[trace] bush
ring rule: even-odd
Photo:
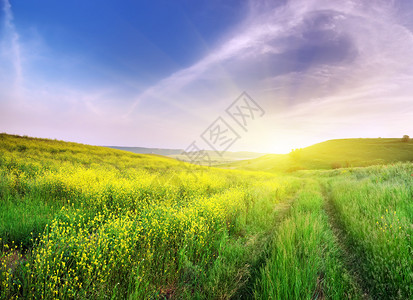
[[[408,135],[404,135],[402,139],[402,142],[409,142],[410,138]]]
[[[27,146],[25,145],[18,145],[17,147],[17,151],[22,152],[26,151],[27,150]]]
[[[293,149],[289,154],[290,158],[294,161],[299,161],[301,159],[302,149]]]
[[[331,165],[332,169],[338,169],[342,167],[341,163],[337,162],[333,162]]]

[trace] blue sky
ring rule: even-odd
[[[41,1],[20,1],[2,0],[0,39],[0,132],[60,139],[91,144],[175,148],[184,148],[199,136],[219,116],[225,117],[225,109],[245,90],[265,111],[265,115],[251,123],[246,133],[229,120],[229,124],[243,135],[229,150],[250,150],[264,152],[285,152],[331,138],[366,137],[397,137],[407,134],[413,135],[413,2],[406,0],[337,1],[317,0],[244,1]]]

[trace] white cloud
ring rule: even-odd
[[[353,1],[294,0],[271,9],[271,1],[261,2],[251,1],[251,14],[234,35],[207,56],[190,67],[175,73],[156,84],[137,97],[131,111],[139,104],[145,106],[149,93],[151,101],[159,100],[173,104],[186,113],[197,113],[190,104],[183,102],[176,104],[176,98],[192,97],[199,107],[214,105],[214,94],[228,102],[239,92],[246,89],[256,96],[263,102],[274,117],[293,116],[295,110],[301,111],[302,117],[299,121],[307,120],[307,129],[315,121],[314,104],[324,107],[325,114],[317,116],[333,124],[335,118],[354,120],[353,116],[357,115],[359,126],[372,126],[362,121],[377,117],[384,124],[396,115],[401,113],[412,92],[413,71],[411,67],[413,60],[413,37],[411,31],[398,22],[398,12],[394,1],[371,1],[367,2]],[[210,92],[200,95],[189,88],[208,77],[209,81],[215,75],[215,89],[211,88]],[[294,103],[287,104],[284,111],[273,111],[272,107],[280,108],[273,102],[281,99]],[[221,81],[228,80],[233,87],[222,93]],[[372,113],[371,107],[382,108],[380,113]],[[316,52],[313,58],[306,58],[312,51]],[[284,66],[290,59],[293,66]],[[327,117],[329,110],[335,117]],[[333,47],[330,52],[325,52],[329,46]],[[223,68],[225,72],[219,72],[219,68]],[[246,76],[246,80],[239,80]],[[209,82],[213,88],[214,83]]]
[[[136,97],[130,111],[149,98],[169,102],[176,102],[170,97],[182,94],[181,98],[187,98],[186,88],[197,81],[216,76],[216,81],[226,80],[234,87],[230,92],[247,88],[237,83],[237,77],[243,77],[256,65],[262,65],[261,60],[263,55],[269,56],[301,50],[294,48],[296,43],[308,43],[308,40],[303,41],[303,34],[307,27],[306,21],[313,17],[317,21],[317,12],[332,16],[331,20],[315,29],[320,32],[324,31],[332,34],[336,31],[336,36],[326,37],[333,39],[340,35],[349,39],[350,46],[354,46],[354,55],[358,57],[351,65],[343,66],[332,65],[328,70],[322,66],[325,71],[330,73],[338,71],[343,77],[357,77],[357,73],[369,73],[375,77],[379,68],[386,68],[386,72],[390,72],[398,65],[406,65],[398,57],[405,57],[409,59],[412,40],[410,33],[397,23],[393,23],[391,7],[386,1],[375,1],[374,5],[367,5],[361,4],[357,1],[322,1],[318,0],[306,1],[290,1],[285,5],[270,9],[269,2],[251,2],[251,14],[244,24],[240,25],[237,33],[208,55],[188,68],[181,70],[162,80]],[[319,71],[319,66],[315,65],[313,70],[306,70],[304,76],[315,77]],[[178,108],[185,111],[185,104],[175,104]],[[271,68],[282,68],[276,62]],[[266,77],[271,76],[263,71],[260,75]],[[258,82],[260,78],[252,78],[249,80]],[[286,75],[293,74],[295,70],[288,71]],[[330,79],[340,80],[331,75]],[[198,99],[198,95],[190,95]],[[321,80],[329,79],[322,76]],[[303,47],[302,52],[307,51]]]
[[[12,77],[10,81],[15,88],[17,88],[21,85],[23,78],[22,57],[21,52],[21,48],[19,40],[20,39],[19,35],[16,30],[13,21],[13,16],[10,2],[7,0],[3,0],[4,21],[2,25],[4,34],[0,44],[1,68],[3,69],[2,73],[3,81],[6,76],[10,79],[10,75]]]

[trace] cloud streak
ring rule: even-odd
[[[188,68],[181,70],[162,80],[136,97],[129,111],[129,115],[139,106],[144,106],[147,100],[174,103],[174,99],[188,98],[188,94],[195,98],[199,107],[213,105],[217,98],[231,101],[237,93],[245,89],[249,91],[265,103],[270,115],[282,119],[284,115],[294,115],[295,110],[307,115],[307,123],[311,123],[316,117],[325,118],[323,115],[315,116],[313,104],[322,105],[337,115],[341,109],[345,118],[353,119],[352,115],[357,114],[362,127],[362,120],[370,119],[369,107],[376,106],[383,107],[384,112],[380,114],[382,123],[386,122],[385,110],[392,106],[392,113],[400,113],[404,108],[413,90],[409,82],[413,77],[412,62],[413,37],[411,30],[399,21],[400,11],[396,1],[385,1],[377,0],[365,2],[347,0],[338,2],[318,0],[305,1],[293,0],[274,7],[273,2],[251,2],[249,16],[222,45],[214,50],[208,55]],[[198,96],[192,87],[201,83],[215,87]],[[188,103],[183,101],[174,106],[186,113],[197,113],[196,110],[188,110]],[[229,88],[225,90],[222,86],[222,82],[228,82]],[[398,135],[400,130],[393,128],[390,132]],[[285,110],[279,110],[284,104]],[[347,135],[355,134],[350,131]]]
[[[322,72],[345,77],[357,77],[361,73],[377,74],[377,69],[385,68],[387,73],[405,63],[396,58],[402,56],[411,59],[409,53],[412,41],[411,33],[392,19],[392,7],[385,1],[375,1],[374,9],[354,1],[343,1],[339,3],[328,1],[289,1],[286,5],[270,9],[266,3],[251,5],[252,11],[245,23],[240,25],[237,33],[208,55],[188,68],[179,71],[164,79],[137,96],[131,107],[130,112],[149,97],[164,100],[175,93],[183,91],[194,82],[215,76],[220,80],[227,80],[236,89],[246,89],[237,82],[237,78],[245,77],[250,82],[257,82],[262,78],[288,76],[295,73],[305,74],[310,78],[318,77],[325,83],[330,78],[317,76]],[[261,67],[268,62],[272,64],[268,72],[262,71],[254,78],[248,78],[247,74]]]
[[[13,15],[10,2],[7,0],[3,0],[4,24],[3,22],[4,30],[4,38],[2,42],[2,55],[9,59],[11,65],[12,73],[14,76],[14,83],[17,88],[22,84],[23,76],[21,48],[19,41],[20,37],[15,28],[13,21]],[[4,67],[7,71],[7,66],[3,66]]]

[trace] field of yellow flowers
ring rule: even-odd
[[[274,217],[274,204],[292,195],[299,186],[298,180],[280,181],[270,175],[196,167],[173,160],[149,155],[139,155],[108,149],[53,141],[0,135],[0,178],[1,218],[0,233],[2,250],[0,268],[0,297],[4,299],[18,297],[46,299],[101,298],[148,298],[179,295],[191,297],[196,294],[213,297],[229,297],[247,283],[250,269],[259,257],[254,255],[257,248],[265,245],[272,224],[265,219]]]
[[[0,134],[0,299],[24,298],[29,299],[219,299],[242,298],[271,299],[358,298],[407,299],[412,295],[413,279],[412,247],[413,187],[412,164],[346,170],[298,172],[295,176],[201,167],[154,155],[141,155],[99,147],[56,141]]]

